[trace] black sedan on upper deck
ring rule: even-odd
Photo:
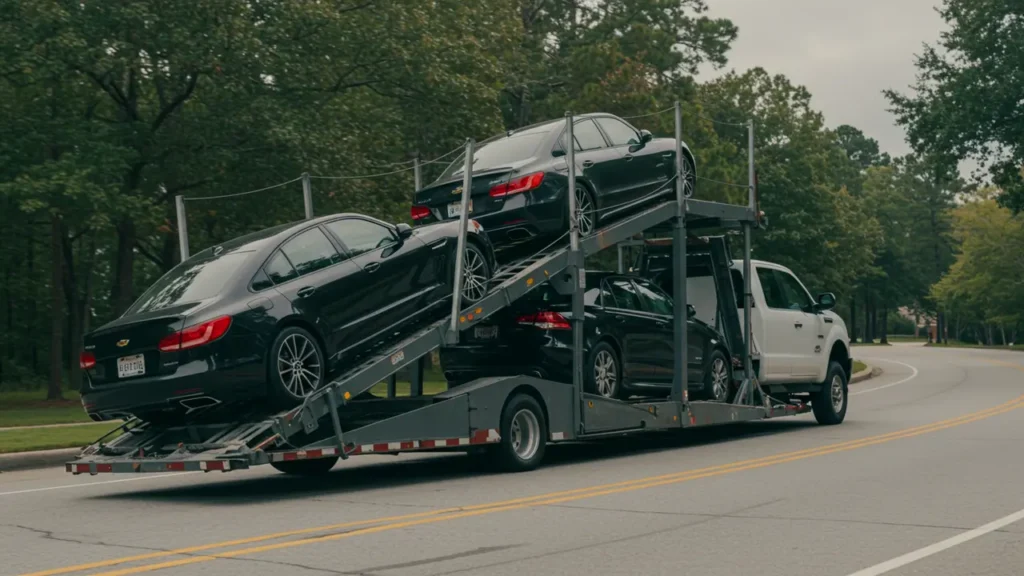
[[[452,296],[458,228],[455,222],[414,229],[406,224],[393,225],[359,214],[338,214],[263,230],[205,249],[170,270],[148,289],[122,316],[85,336],[80,362],[86,375],[81,403],[93,419],[102,420],[134,415],[146,419],[179,419],[187,415],[218,413],[226,406],[259,404],[278,409],[295,405],[330,377],[384,341],[396,338],[421,322],[444,317]],[[472,220],[467,237],[463,295],[467,304],[482,298],[495,265],[493,251],[479,224]]]
[[[474,151],[470,214],[484,226],[497,249],[539,237],[550,238],[568,230],[568,167],[565,150],[565,120],[545,122],[497,135],[479,144]],[[675,139],[655,138],[647,130],[638,130],[622,119],[608,113],[581,115],[574,120],[576,175],[576,198],[581,234],[589,234],[598,225],[632,210],[657,197],[674,194],[674,187],[669,182],[675,175]],[[417,192],[410,211],[415,225],[459,218],[465,160],[464,155],[451,164],[435,182]],[[692,193],[696,180],[694,158],[688,147],[683,143],[684,187]]]

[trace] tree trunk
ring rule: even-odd
[[[888,305],[887,301],[883,299],[881,315],[880,332],[880,343],[884,344],[888,344]]]
[[[914,319],[914,337],[915,339],[919,338],[920,328],[920,315],[915,312]]]
[[[870,297],[865,288],[864,309],[864,343],[869,344],[873,342],[873,336],[871,326],[871,306]]]
[[[856,302],[857,300],[855,292],[851,297],[850,310],[850,337],[852,342],[858,342],[857,333],[857,313]]]
[[[124,220],[117,224],[117,245],[115,267],[114,284],[112,290],[112,295],[115,316],[119,316],[130,306],[133,300],[133,277],[134,249],[136,234],[134,223],[130,220]]]
[[[63,294],[62,237],[63,233],[61,220],[58,215],[52,215],[51,220],[51,321],[50,372],[47,399],[52,400],[62,399],[62,371],[63,357],[61,348],[63,340],[62,331],[64,323],[64,301]]]
[[[993,329],[991,324],[985,324],[986,336],[986,342],[988,346],[994,346],[994,336]]]
[[[35,238],[35,233],[34,226],[28,226],[26,230],[27,248],[26,260],[27,268],[27,277],[30,283],[39,282],[35,275],[35,256],[34,252]],[[39,357],[38,340],[32,337],[30,358],[32,374],[39,375]],[[36,322],[38,310],[37,303],[37,299],[29,297],[28,300],[28,317],[29,322]]]

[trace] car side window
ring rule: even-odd
[[[648,312],[656,314],[669,316],[673,314],[673,307],[671,299],[656,286],[646,281],[639,280],[635,282]]]
[[[251,289],[254,291],[260,291],[272,287],[274,284],[264,269],[260,269],[255,275],[251,283]]]
[[[574,123],[573,134],[575,141],[575,148],[576,152],[593,150],[603,148],[607,146],[605,139],[592,120],[588,119]],[[564,129],[556,147],[559,150],[565,150],[565,145],[566,137]]]
[[[280,284],[298,277],[298,274],[286,256],[279,250],[270,258],[264,269],[274,284]]]
[[[786,294],[786,300],[790,309],[799,310],[809,310],[813,303],[808,293],[793,275],[781,270],[774,270],[775,273]]]
[[[606,117],[600,117],[597,121],[608,137],[613,147],[627,145],[634,145],[640,143],[640,138],[638,133],[630,127],[621,121],[614,118]]]
[[[613,306],[623,309],[637,311],[643,310],[640,297],[635,288],[632,282],[624,279],[617,279],[607,282],[610,294],[614,301]]]
[[[385,247],[397,242],[397,239],[390,228],[370,221],[357,218],[348,218],[327,223],[326,227],[341,240],[353,257]]]
[[[301,233],[289,240],[281,247],[281,251],[286,255],[300,277],[301,276],[320,270],[340,261],[342,258],[324,232],[318,228],[312,228]]]

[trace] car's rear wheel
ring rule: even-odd
[[[685,197],[691,197],[695,192],[697,183],[695,167],[687,155],[683,153],[682,158],[682,169],[683,191]]]
[[[579,232],[580,236],[588,236],[596,229],[597,219],[596,205],[592,196],[588,189],[584,185],[577,184],[575,192],[576,200],[576,221],[578,222]]]
[[[613,347],[608,342],[600,342],[591,351],[585,375],[587,391],[608,398],[618,398],[621,388],[621,368],[618,355]]]
[[[291,326],[284,329],[278,334],[270,348],[270,360],[268,371],[270,394],[275,403],[285,408],[296,405],[321,386],[325,373],[325,360],[323,352],[315,337],[305,329],[295,326]]]
[[[325,458],[305,460],[298,460],[275,462],[271,462],[272,467],[279,471],[290,475],[305,476],[316,476],[325,474],[330,471],[339,460],[336,456],[332,458]]]
[[[471,243],[467,243],[464,256],[464,268],[462,291],[463,304],[472,304],[481,300],[487,293],[492,272],[489,263],[482,250],[477,246]]]
[[[721,350],[715,349],[711,353],[704,375],[704,386],[702,398],[716,402],[728,402],[732,389],[732,378],[731,367],[726,356]]]

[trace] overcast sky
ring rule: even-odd
[[[896,125],[882,90],[891,88],[906,92],[915,79],[914,56],[922,52],[923,43],[935,44],[945,24],[935,10],[941,0],[708,0],[711,16],[729,18],[740,28],[726,68],[742,71],[759,65],[772,74],[783,73],[795,84],[807,86],[812,95],[812,106],[823,113],[829,128],[849,123],[879,141],[882,150],[896,157],[909,151],[902,128]],[[724,72],[708,70],[700,75],[706,80]]]

